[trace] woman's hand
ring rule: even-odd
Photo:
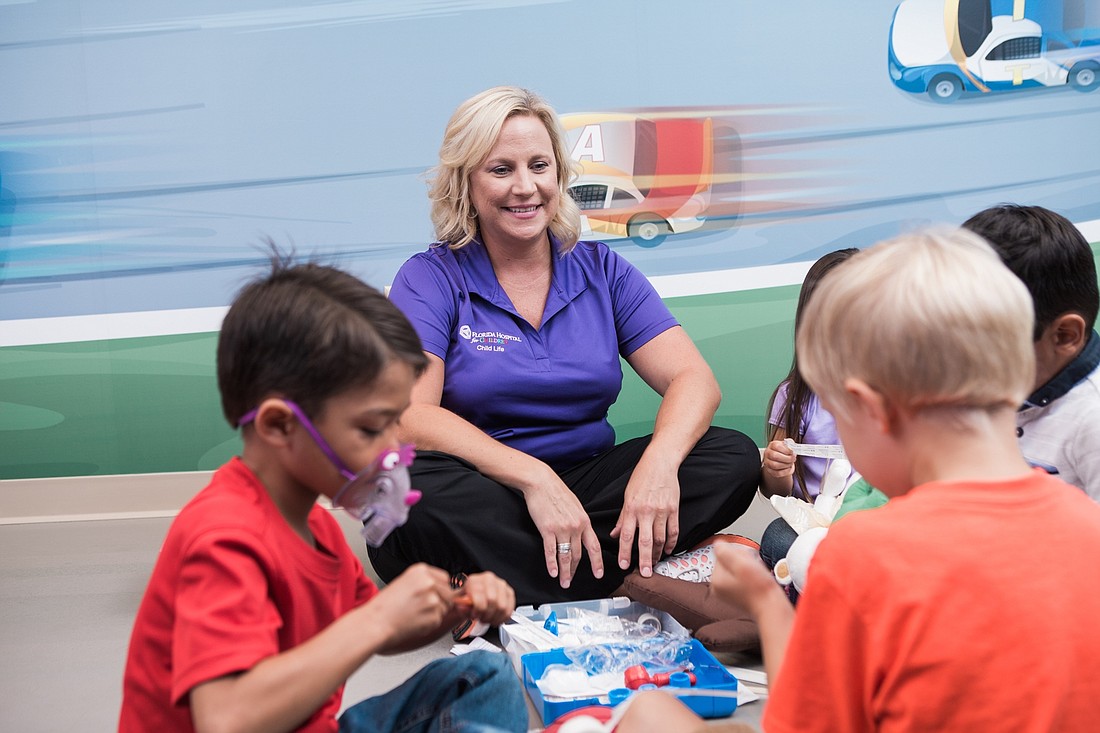
[[[541,536],[548,575],[559,579],[562,588],[568,588],[584,551],[588,553],[594,577],[603,578],[603,563],[600,544],[581,502],[549,466],[533,457],[499,443],[458,415],[440,406],[445,370],[444,362],[438,357],[426,352],[429,364],[413,389],[411,406],[402,417],[402,440],[415,443],[423,449],[438,450],[459,456],[472,463],[487,476],[517,491],[524,496],[528,511]],[[569,545],[569,553],[558,553],[559,545]]]
[[[528,511],[542,538],[547,571],[550,577],[557,577],[562,588],[568,588],[580,562],[582,550],[588,554],[593,574],[596,578],[603,578],[603,562],[600,544],[581,502],[550,467],[541,464],[545,469],[533,484],[523,489]],[[568,545],[568,552],[558,552],[562,545]]]
[[[668,466],[661,470],[651,469],[644,457],[633,472],[625,491],[623,508],[610,535],[619,540],[618,562],[621,569],[629,568],[633,548],[636,540],[638,549],[638,565],[640,574],[644,577],[651,577],[653,565],[665,554],[671,553],[679,539],[679,511],[680,489],[678,479],[678,465]]]
[[[662,555],[673,551],[679,539],[679,503],[681,494],[678,476],[680,465],[707,430],[722,397],[716,379],[694,344],[681,327],[675,326],[659,334],[628,356],[627,360],[643,380],[662,397],[650,441],[632,474],[625,491],[623,508],[611,536],[619,539],[618,563],[624,570],[628,568],[636,539],[639,552],[639,572],[646,577],[652,575],[652,566]]]

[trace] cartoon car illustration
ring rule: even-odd
[[[1086,8],[1086,0],[963,0],[950,4],[939,0],[903,0],[897,8],[891,25],[888,62],[890,76],[896,86],[908,92],[928,94],[935,102],[951,102],[966,92],[987,93],[1026,88],[1069,85],[1081,91],[1090,91],[1100,86],[1100,28],[1079,25],[1092,8]]]
[[[568,138],[572,158],[580,164],[581,173],[569,191],[582,210],[583,237],[598,237],[604,239],[629,238],[641,246],[656,247],[669,235],[698,229],[706,220],[713,174],[713,121],[708,117],[654,115],[650,117],[629,113],[563,115],[562,119]]]

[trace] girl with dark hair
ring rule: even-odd
[[[796,349],[789,373],[774,391],[768,406],[767,445],[763,453],[761,490],[764,495],[793,495],[810,502],[818,495],[828,458],[803,457],[800,461],[785,441],[788,437],[798,443],[823,444],[839,444],[834,418],[823,407],[801,374]],[[811,266],[803,282],[796,309],[795,320],[796,332],[814,290],[825,275],[859,251],[855,248],[847,248],[825,254]],[[786,555],[797,534],[783,519],[776,519],[766,530],[761,540],[761,555],[769,569]]]

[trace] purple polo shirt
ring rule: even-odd
[[[441,404],[494,438],[562,470],[611,448],[616,438],[606,414],[621,390],[622,374],[619,356],[628,356],[657,335],[678,324],[648,280],[632,265],[601,242],[579,242],[569,254],[555,258],[550,290],[541,327],[537,330],[518,314],[498,282],[484,246],[476,240],[456,252],[439,243],[410,258],[398,271],[388,297],[406,314],[422,340],[424,349],[445,361],[445,376]]]

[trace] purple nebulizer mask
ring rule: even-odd
[[[409,468],[415,456],[413,445],[404,444],[397,450],[390,450],[380,455],[372,464],[358,474],[353,475],[332,499],[333,506],[340,507],[364,524],[361,533],[369,546],[378,547],[393,530],[407,522],[410,507],[420,500],[421,492],[411,489]]]
[[[407,521],[409,508],[420,500],[421,492],[411,489],[408,467],[415,457],[414,447],[408,444],[402,445],[397,449],[384,451],[368,466],[357,473],[351,471],[324,439],[298,405],[289,400],[283,400],[288,407],[347,482],[332,498],[332,505],[343,509],[364,524],[361,533],[369,546],[378,547],[393,530]],[[238,423],[239,428],[255,419],[256,410],[251,410]]]

